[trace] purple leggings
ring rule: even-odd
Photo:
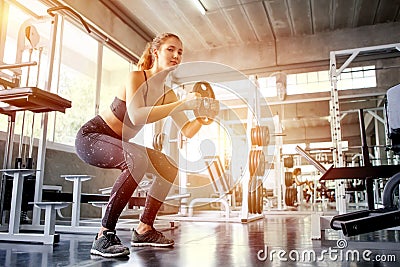
[[[120,137],[108,126],[100,116],[96,116],[81,127],[77,134],[75,142],[76,152],[80,159],[89,164],[97,167],[111,169],[120,169],[121,173],[116,180],[113,186],[105,214],[102,220],[102,226],[113,231],[116,226],[119,217],[139,183],[147,172],[155,175],[145,203],[144,211],[140,219],[141,222],[153,226],[154,221],[158,211],[166,197],[178,173],[178,168],[173,160],[161,152],[136,144],[122,141]]]

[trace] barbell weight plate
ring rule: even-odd
[[[286,194],[285,198],[285,202],[287,206],[294,206],[294,205],[297,200],[297,189],[293,187],[287,187],[286,190],[285,194]]]
[[[254,129],[256,128],[251,128],[250,139],[251,137],[251,145],[254,146],[256,145],[256,142],[254,136]]]
[[[253,127],[254,131],[253,135],[254,141],[254,145],[257,146],[259,145],[258,134],[258,126],[254,126],[256,127]]]
[[[292,189],[294,188],[290,187],[287,187],[285,191],[285,202],[287,206],[293,206],[294,204],[292,196]]]
[[[270,141],[269,129],[268,126],[261,126],[261,142],[260,146],[268,146]]]
[[[198,93],[202,96],[200,97],[214,98],[215,100],[215,94],[211,86],[208,82],[204,81],[199,81],[194,84],[192,92]]]
[[[252,195],[251,190],[249,190],[248,195],[248,211],[249,213],[253,213],[252,206]]]
[[[285,203],[288,207],[289,205],[289,197],[288,192],[289,192],[288,188],[286,188],[285,193]]]
[[[249,168],[250,178],[252,175],[252,158],[251,151],[253,150],[250,150],[248,158],[248,170]]]
[[[209,105],[210,107],[209,99],[215,99],[215,95],[213,90],[211,86],[208,82],[198,82],[194,85],[192,93],[193,92],[195,92],[200,94],[203,99],[203,100],[199,109],[200,110],[194,110],[194,116],[200,120],[202,124],[207,125],[211,124],[214,120],[209,117],[215,117],[218,114],[212,114],[216,112],[211,111]],[[207,114],[208,113],[211,115],[208,117],[203,114]]]
[[[259,172],[260,164],[260,150],[257,150],[255,154],[255,175],[258,176],[260,171]]]
[[[254,162],[253,164],[254,158],[253,156],[254,150],[251,150],[249,153],[249,168],[250,176],[251,178],[254,174]]]
[[[252,128],[254,129],[253,132],[254,145],[257,146],[258,146],[257,130],[257,128],[256,127]]]
[[[256,163],[257,158],[256,157],[257,152],[258,151],[254,150],[252,152],[252,163],[253,167],[252,165],[253,175],[251,176],[255,176],[257,167],[257,161]]]
[[[249,213],[253,213],[253,203],[252,205],[253,195],[252,186],[253,178],[251,175],[250,178],[248,188],[248,211]]]
[[[291,187],[289,188],[290,190],[290,200],[291,206],[294,206],[295,200],[295,196],[294,192],[295,188]]]
[[[285,157],[284,160],[284,167],[289,168],[293,168],[294,164],[294,160],[292,156],[287,156],[289,157]]]
[[[257,182],[257,190],[256,204],[257,202],[256,208],[256,212],[259,214],[261,214],[263,210],[263,185],[262,180],[258,179]]]
[[[254,214],[258,212],[258,207],[257,209],[258,202],[257,181],[256,177],[253,178],[255,178],[253,194],[252,195],[252,209]]]
[[[297,198],[297,189],[293,187],[292,186],[291,193],[292,193],[291,196],[292,206],[294,206],[295,202],[296,204]]]
[[[257,204],[257,178],[255,177],[252,178],[251,190],[252,194],[251,195],[252,199],[251,197],[252,212],[253,214],[257,212],[256,206]]]
[[[285,186],[288,187],[292,186],[294,182],[293,173],[291,172],[285,172]]]
[[[259,162],[259,150],[256,150],[254,154],[254,165],[255,163],[254,170],[255,176],[259,175],[258,174]]]
[[[265,172],[265,155],[263,151],[261,150],[259,150],[259,154],[258,159],[259,157],[258,164],[257,175],[260,176],[264,176]]]
[[[156,143],[156,148],[159,152],[161,150],[160,145],[160,140],[161,134],[159,133],[157,134]]]
[[[153,136],[153,140],[152,145],[155,150],[159,150],[157,148],[157,142],[158,134],[156,134]]]
[[[199,110],[195,110],[193,111],[196,118],[200,120],[200,122],[204,125],[208,125],[212,123],[213,121],[212,119],[200,114],[205,114],[202,112],[197,111]]]
[[[268,126],[265,126],[265,130],[266,128],[265,132],[265,134],[266,132],[265,137],[266,142],[265,140],[265,146],[268,146],[270,143],[270,132]]]
[[[255,127],[257,128],[257,142],[258,146],[261,146],[262,144],[261,130],[260,126]]]
[[[166,138],[166,134],[165,133],[161,133],[160,142],[160,149],[161,151],[164,147],[164,146],[165,142],[164,144]]]
[[[251,150],[249,153],[249,168],[250,176],[264,176],[265,172],[265,155],[263,151],[261,150]]]
[[[259,165],[259,150],[255,150],[253,154],[254,160],[253,158],[254,166],[254,176],[257,176]]]
[[[297,188],[294,187],[292,191],[293,193],[293,203],[297,202]]]
[[[159,136],[157,142],[158,140],[158,148],[160,152],[163,148],[163,133],[159,133]]]
[[[250,177],[253,177],[254,175],[255,170],[254,167],[254,150],[251,150],[250,153]]]

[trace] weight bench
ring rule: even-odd
[[[43,192],[42,199],[47,202],[43,203],[57,202],[59,201],[72,203],[71,224],[69,225],[56,225],[54,229],[58,232],[77,233],[98,233],[98,224],[94,227],[86,225],[80,224],[80,206],[84,203],[92,204],[93,206],[102,208],[102,215],[104,215],[105,209],[108,202],[111,190],[111,187],[102,189],[100,189],[101,194],[82,193],[82,183],[90,180],[95,176],[87,175],[61,175],[65,180],[73,182],[73,193],[50,191]],[[135,206],[144,206],[145,204],[146,197],[132,196],[127,204],[128,208],[132,208]],[[182,195],[168,196],[165,201],[184,198],[191,196],[190,194]],[[143,181],[142,187],[149,185],[149,181]]]
[[[70,205],[72,203],[68,202],[29,202],[29,204],[32,204],[41,209],[45,209],[44,231],[44,244],[49,244],[58,243],[59,241],[59,235],[55,235],[56,210],[58,210],[66,207]]]
[[[383,208],[378,209],[374,209],[370,206],[373,201],[367,189],[367,194],[369,210],[355,212],[334,216],[330,223],[331,228],[335,230],[342,230],[345,236],[352,236],[370,232],[400,226],[400,212],[398,200],[396,202],[396,191],[399,195],[400,179],[400,165],[392,165],[372,166],[368,165],[357,169],[353,168],[342,168],[342,170],[336,170],[332,169],[333,173],[329,174],[329,169],[322,179],[328,179],[336,176],[347,177],[350,175],[349,169],[352,173],[352,178],[364,178],[368,177],[377,178],[390,178],[385,185],[382,198]],[[391,148],[395,154],[400,155],[400,107],[398,104],[400,100],[400,84],[391,88],[387,91],[385,108],[387,116],[388,136],[392,141]],[[348,175],[344,175],[346,172]]]
[[[0,232],[0,240],[5,241],[37,242],[45,244],[53,244],[59,242],[59,236],[55,234],[55,220],[56,210],[67,206],[71,203],[61,202],[31,202],[28,204],[33,204],[38,207],[46,210],[45,215],[44,233],[24,233],[20,232],[21,229],[20,224],[21,202],[22,200],[23,184],[24,177],[30,176],[38,170],[28,169],[3,169],[1,171],[8,175],[13,177],[13,184],[9,223],[7,233]]]
[[[230,192],[229,191],[229,183],[228,179],[226,175],[223,171],[223,166],[219,157],[220,156],[205,156],[204,158],[209,174],[210,183],[217,197],[195,198],[189,203],[188,210],[188,216],[193,218],[194,214],[194,208],[197,203],[220,203],[224,208],[225,214],[225,218],[229,219],[231,214],[231,210],[229,200],[227,196]]]

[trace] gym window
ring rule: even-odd
[[[328,71],[318,71],[316,72],[312,72],[287,75],[287,94],[289,95],[310,93],[323,92],[328,92],[331,90],[331,86]],[[375,66],[364,66],[362,67],[345,68],[338,78],[338,89],[342,90],[369,88],[376,87],[376,77]]]
[[[53,79],[51,91],[71,101],[73,106],[66,110],[66,114],[59,112],[50,112],[48,122],[48,136],[49,146],[62,144],[65,150],[74,145],[75,135],[81,125],[110,104],[117,86],[120,86],[132,66],[128,61],[118,54],[93,38],[66,19],[60,19],[58,32],[56,57],[53,63]],[[15,63],[17,44],[17,37],[21,24],[32,16],[46,15],[47,7],[38,1],[19,1],[25,8],[17,6],[12,2],[9,3],[7,32],[5,40],[3,62],[10,64]],[[44,79],[47,74],[47,58],[48,52],[46,47],[42,52],[40,75],[38,87],[44,89]],[[48,46],[50,23],[42,23],[37,27],[43,46]],[[40,125],[41,115],[37,114],[35,119],[34,138],[40,138]],[[15,134],[20,134],[22,127],[22,112],[17,112]],[[24,134],[30,134],[31,112],[26,113]],[[0,118],[0,131],[7,132],[7,116],[3,114]],[[33,66],[30,71],[30,83],[35,82],[37,67]],[[21,87],[25,86],[27,68],[22,68]],[[29,62],[28,52],[24,52],[22,62]],[[33,56],[37,54],[35,50]],[[34,56],[32,60],[37,60]]]
[[[316,71],[314,72],[300,73],[287,75],[287,94],[290,95],[323,92],[329,92],[331,88],[328,71]],[[344,69],[340,76],[338,78],[338,89],[341,90],[372,88],[377,86],[375,66],[368,66],[348,68]],[[260,89],[264,97],[273,97],[277,96],[275,76],[259,78]]]

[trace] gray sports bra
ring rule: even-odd
[[[116,97],[115,97],[113,101],[110,106],[110,108],[114,115],[122,122],[124,122],[124,118],[127,111],[126,106],[126,102]],[[145,104],[147,107],[147,101],[148,89],[149,91],[147,80],[147,76],[145,71],[143,71],[145,79],[146,85],[146,90],[144,93],[144,98]],[[129,118],[125,122],[127,126],[132,127],[133,125]],[[162,104],[164,104],[165,97],[165,93],[164,91],[163,97]]]

